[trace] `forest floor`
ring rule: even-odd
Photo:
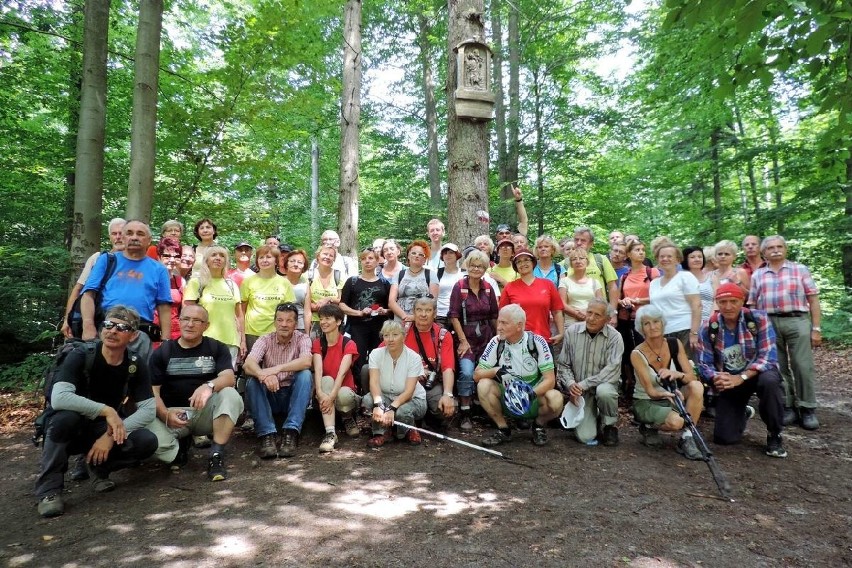
[[[206,450],[193,449],[190,464],[178,474],[156,463],[112,474],[119,487],[113,493],[94,495],[89,482],[66,482],[66,515],[52,519],[39,518],[32,493],[39,452],[31,445],[28,409],[6,395],[0,401],[5,432],[0,435],[0,481],[2,485],[0,559],[6,566],[166,566],[170,567],[289,566],[625,566],[650,567],[695,566],[852,566],[852,350],[817,350],[820,430],[810,433],[794,426],[785,432],[787,460],[764,456],[765,429],[759,418],[751,421],[742,445],[715,448],[717,460],[733,487],[735,502],[720,501],[707,466],[676,455],[671,438],[661,451],[641,446],[637,429],[624,418],[620,445],[614,448],[581,446],[566,431],[552,430],[547,448],[532,447],[528,432],[520,432],[513,442],[499,449],[533,470],[455,444],[426,438],[419,448],[397,443],[378,450],[366,449],[366,438],[344,439],[333,454],[318,456],[319,417],[311,414],[296,458],[262,461],[255,457],[256,441],[247,433],[236,434],[229,447],[229,480],[216,484],[206,481]],[[453,429],[448,433],[478,444],[487,427],[480,423],[474,433],[466,436]],[[711,438],[712,421],[700,425],[706,437]]]

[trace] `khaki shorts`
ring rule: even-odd
[[[640,399],[634,401],[633,410],[637,421],[644,424],[659,426],[665,422],[670,412],[674,412],[669,400],[661,401]]]

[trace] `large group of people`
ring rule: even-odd
[[[738,246],[731,241],[682,249],[665,236],[646,244],[638,236],[611,231],[607,251],[594,251],[594,231],[579,226],[562,241],[541,234],[529,249],[521,191],[515,188],[515,203],[523,222],[515,234],[504,224],[465,247],[445,242],[445,225],[438,218],[428,221],[425,238],[402,246],[392,238],[376,238],[354,259],[341,254],[338,233],[327,230],[313,256],[270,235],[258,246],[242,240],[231,250],[220,243],[217,225],[206,217],[194,225],[195,245],[187,244],[182,223],[167,221],[156,244],[146,223],[115,218],[108,224],[112,250],[92,255],[69,298],[63,333],[82,342],[61,364],[52,392],[36,493],[39,513],[46,517],[63,514],[63,478],[73,454],[72,479],[94,478],[96,492],[114,489],[109,473],[152,457],[178,469],[186,466],[191,446],[209,447],[208,479],[227,479],[226,446],[238,426],[256,435],[258,456],[263,459],[295,456],[305,421],[314,407],[325,431],[317,451],[331,453],[340,443],[339,430],[352,440],[369,428],[368,447],[376,449],[396,440],[419,444],[423,427],[471,435],[478,406],[495,428],[480,442],[486,447],[508,443],[526,429],[534,446],[547,445],[549,428],[561,423],[581,445],[618,445],[619,403],[630,410],[644,445],[663,446],[661,432],[674,433],[676,450],[690,460],[703,457],[673,398],[679,397],[693,424],[714,415],[713,440],[720,445],[739,442],[754,411],[748,400],[756,393],[759,413],[767,428],[766,455],[785,458],[782,429],[796,423],[809,430],[817,429],[812,348],[821,341],[818,291],[806,266],[787,260],[787,245],[782,236],[744,237],[745,262],[737,266]]]

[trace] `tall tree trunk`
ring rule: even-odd
[[[447,75],[448,125],[447,145],[448,149],[448,186],[449,190],[448,225],[450,240],[463,246],[473,242],[475,237],[487,231],[478,220],[476,212],[480,210],[488,211],[488,165],[489,133],[487,121],[460,119],[456,116],[455,94],[458,80],[455,47],[464,40],[476,38],[484,43],[484,0],[448,0],[449,14],[449,32],[448,36],[449,58]]]
[[[519,177],[519,157],[520,93],[519,82],[520,56],[519,13],[514,1],[510,6],[509,12],[508,35],[509,63],[509,108],[507,124],[507,161],[506,170],[507,184],[513,184],[517,182]],[[512,198],[511,186],[507,185],[503,187],[501,194],[504,199]]]
[[[852,233],[852,146],[848,146],[845,173],[845,179],[842,183],[845,197],[845,210],[844,218],[840,226],[845,237],[842,247],[842,271],[844,284],[848,292],[852,293],[852,238],[849,237]],[[850,116],[852,116],[852,29],[847,36],[846,67],[846,74],[841,97],[842,104],[841,111],[838,115],[839,131],[848,134],[852,125],[850,125]]]
[[[441,203],[440,171],[438,145],[437,122],[437,114],[430,42],[429,38],[431,26],[427,16],[421,12],[418,16],[419,32],[419,43],[423,76],[427,139],[428,177],[430,192],[430,199],[433,206],[439,207]]]
[[[82,33],[84,22],[83,5],[75,3],[71,5],[69,37],[76,41],[67,42],[68,64],[68,106],[67,129],[65,137],[66,157],[67,164],[65,176],[65,215],[63,244],[65,248],[70,250],[72,240],[74,211],[75,182],[76,178],[75,169],[75,163],[76,145],[80,119],[80,107],[82,72],[82,54],[79,45],[82,45]],[[74,275],[69,275],[69,279],[73,280]]]
[[[714,205],[713,216],[713,225],[716,242],[721,240],[723,235],[722,220],[722,210],[721,181],[719,147],[721,135],[721,128],[717,127],[711,132],[710,142],[711,148],[711,164]]]
[[[85,4],[83,50],[83,72],[81,86],[80,117],[76,149],[74,213],[71,252],[72,272],[79,273],[86,259],[100,247],[105,132],[107,81],[107,58],[110,0],[88,0]]]
[[[362,78],[361,39],[361,14],[362,6],[360,0],[347,0],[344,11],[343,58],[343,87],[341,107],[340,186],[338,208],[338,223],[341,240],[340,250],[344,255],[353,256],[357,247],[357,242],[359,211],[359,158],[360,94]]]
[[[493,74],[493,87],[495,94],[495,128],[497,151],[497,165],[499,185],[501,189],[501,196],[505,198],[511,197],[511,186],[507,184],[506,168],[507,164],[506,115],[503,86],[503,54],[502,20],[503,16],[501,0],[491,0],[491,20],[493,48],[492,66]]]
[[[156,133],[159,63],[163,8],[163,0],[140,0],[139,19],[137,29],[134,75],[134,84],[131,139],[131,159],[128,189],[127,218],[150,222],[153,202],[156,148]]]
[[[754,161],[753,156],[749,155],[747,159],[747,171],[750,193],[752,200],[753,211],[755,219],[759,217],[759,204],[757,198],[757,183],[755,174]],[[733,104],[734,114],[737,126],[737,134],[738,138],[737,151],[741,152],[743,148],[749,150],[746,143],[746,136],[740,108],[736,98],[737,97],[733,97]],[[751,216],[746,205],[747,201],[745,191],[741,188],[741,192],[743,196],[743,209],[746,225],[750,223]]]
[[[536,63],[532,68],[534,103],[535,139],[535,149],[536,179],[538,198],[538,205],[536,208],[536,212],[538,228],[538,235],[544,234],[544,211],[543,204],[545,203],[544,188],[544,135],[542,121],[543,113],[541,93],[541,70]]]

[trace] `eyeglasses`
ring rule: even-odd
[[[483,267],[485,266],[472,264],[468,266],[468,270],[484,270],[487,268]]]
[[[285,303],[281,303],[276,306],[276,312],[285,311],[293,311],[298,312],[298,308],[297,304],[290,302]]]
[[[207,323],[207,321],[202,319],[197,318],[185,317],[180,317],[179,320],[181,323],[190,324],[188,323],[195,324],[199,324],[199,325]]]
[[[128,332],[135,331],[135,328],[128,324],[124,323],[119,323],[111,321],[105,321],[102,328],[109,330],[116,329],[120,332]]]
[[[162,254],[161,257],[164,258],[169,258],[176,259],[181,258],[181,255],[179,254]]]
[[[421,258],[425,258],[426,256],[425,254],[421,252],[412,251],[408,253],[410,257]]]

